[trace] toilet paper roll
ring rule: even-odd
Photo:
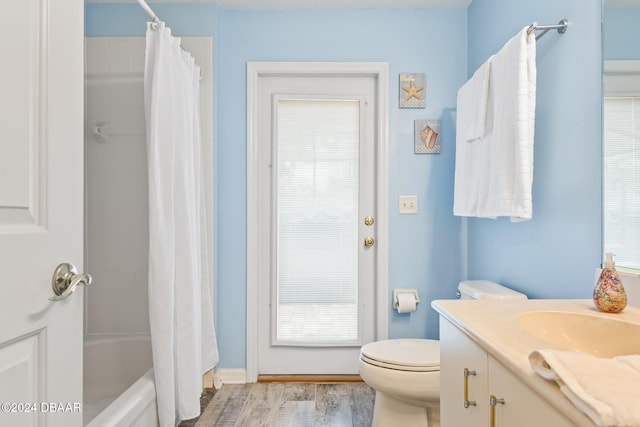
[[[415,312],[417,308],[417,301],[413,293],[400,293],[397,295],[398,305],[397,309],[398,313],[406,313]]]

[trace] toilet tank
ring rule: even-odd
[[[497,283],[485,280],[467,280],[459,283],[458,290],[460,299],[527,299],[527,296],[521,293],[505,287]]]

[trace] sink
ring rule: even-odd
[[[587,353],[600,357],[612,357],[629,354],[640,354],[640,324],[633,323],[609,317],[577,313],[557,311],[533,311],[521,313],[517,318],[517,323],[528,332],[543,340],[561,349]]]

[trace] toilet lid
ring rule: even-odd
[[[361,349],[361,357],[363,361],[377,366],[394,369],[403,370],[424,372],[435,371],[439,371],[440,367],[440,348],[439,341],[435,340],[421,339],[397,339],[374,342],[364,345]]]

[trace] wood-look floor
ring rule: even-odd
[[[195,425],[197,427],[259,427],[280,427],[284,426],[299,427],[370,427],[372,419],[375,392],[364,383],[284,383],[272,382],[241,385],[225,385],[217,391],[202,413]]]

